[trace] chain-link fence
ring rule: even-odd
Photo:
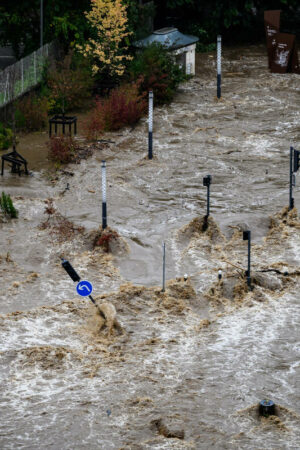
[[[36,51],[18,61],[16,63],[9,66],[0,72],[0,107],[6,105],[23,94],[31,89],[41,81],[45,64],[49,57],[51,57],[54,53],[54,44],[50,43],[45,45]]]

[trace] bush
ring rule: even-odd
[[[94,247],[101,247],[104,251],[105,252],[109,252],[110,250],[110,242],[118,239],[119,238],[119,234],[115,231],[111,229],[109,227],[103,230],[101,229],[99,233],[97,233],[97,234],[94,241]]]
[[[7,127],[5,127],[1,122],[0,125],[0,150],[5,150],[9,148],[12,144],[13,137],[13,133],[11,129]]]
[[[12,201],[10,196],[4,192],[2,192],[2,194],[0,198],[0,205],[2,212],[6,215],[11,217],[12,218],[17,218],[18,216],[18,212],[15,208]]]
[[[131,78],[139,81],[139,92],[143,95],[148,95],[148,92],[152,90],[154,94],[154,100],[155,104],[171,103],[176,89],[180,82],[184,81],[186,77],[183,70],[177,65],[171,54],[167,51],[165,47],[157,43],[153,43],[137,54],[129,68]]]
[[[21,130],[30,131],[38,131],[42,129],[46,126],[48,118],[48,103],[46,97],[40,97],[36,94],[30,94],[19,101],[17,105],[16,114],[16,127]]]
[[[117,130],[127,125],[135,125],[145,112],[147,107],[147,103],[144,97],[139,94],[139,86],[136,82],[135,84],[127,84],[117,88],[113,89],[110,93],[109,97],[105,98],[97,99],[95,107],[91,113],[86,127],[89,138],[96,138],[104,132],[109,131]]]
[[[93,84],[91,73],[86,61],[81,57],[70,52],[63,60],[52,64],[48,71],[47,78],[47,84],[50,91],[48,100],[51,113],[59,113],[82,108],[85,104],[87,99],[91,98],[91,91]]]
[[[51,137],[48,143],[48,155],[49,159],[56,163],[67,163],[71,162],[75,155],[77,149],[77,145],[74,139],[70,136],[65,136],[55,136]]]

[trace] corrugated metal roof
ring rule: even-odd
[[[171,28],[167,27],[155,31],[149,36],[141,40],[134,42],[134,47],[142,48],[155,42],[159,43],[169,49],[176,49],[184,47],[195,43],[199,40],[197,37],[180,33],[177,28]]]

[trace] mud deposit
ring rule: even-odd
[[[216,101],[215,55],[199,55],[197,76],[181,86],[172,105],[154,109],[154,160],[147,160],[147,124],[145,119],[136,127],[103,136],[109,142],[92,145],[92,156],[53,174],[46,159],[45,134],[20,141],[32,172],[30,177],[12,175],[6,170],[0,188],[11,195],[19,212],[19,219],[10,221],[1,216],[0,272],[1,276],[0,320],[1,398],[0,445],[2,449],[122,449],[126,450],[171,449],[297,449],[300,441],[300,328],[299,279],[300,221],[296,208],[288,213],[289,146],[299,147],[299,74],[278,75],[268,73],[266,52],[264,46],[224,50],[222,100]],[[104,158],[107,163],[108,226],[119,238],[111,240],[109,249],[94,245],[101,222],[101,162]],[[92,281],[98,309],[86,299],[75,298],[75,285],[61,268],[60,256],[70,260],[82,278]],[[242,231],[248,229],[252,232],[252,290],[248,290],[245,276],[248,243],[242,240]],[[212,175],[210,216],[207,229],[203,232],[203,218],[206,213],[206,192],[201,179],[208,174]],[[258,403],[267,397],[277,404],[277,416],[258,417]],[[166,291],[162,292],[162,241],[166,243],[167,278]],[[299,187],[294,190],[295,206],[300,207]],[[85,146],[83,136],[77,137]]]

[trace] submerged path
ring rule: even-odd
[[[289,146],[299,147],[299,75],[270,75],[264,46],[224,50],[222,101],[216,101],[215,59],[212,54],[198,56],[198,70],[195,78],[182,85],[172,104],[154,109],[154,160],[147,160],[147,124],[145,119],[133,130],[127,129],[104,136],[115,143],[98,147],[91,158],[66,168],[74,175],[61,174],[56,181],[40,169],[45,161],[37,157],[32,178],[16,177],[6,172],[0,187],[12,195],[20,216],[15,222],[0,224],[1,246],[0,272],[3,282],[0,309],[2,419],[0,429],[0,448],[175,449],[198,448],[297,448],[300,436],[299,381],[299,260],[300,237],[298,218],[277,215],[288,203]],[[98,320],[92,305],[75,297],[75,286],[61,269],[60,256],[68,257],[82,277],[93,282],[95,292],[114,304],[126,333],[110,337],[104,332],[98,333]],[[108,224],[126,240],[129,252],[117,248],[113,256],[91,250],[92,232],[101,224],[101,162],[104,158],[107,163]],[[246,268],[247,259],[246,244],[242,239],[242,229],[251,229],[253,240],[253,271],[272,267],[290,276],[273,275],[271,290],[262,285],[249,293],[243,287],[230,263]],[[77,226],[85,226],[86,233],[75,232],[65,239],[38,226],[48,217],[44,214],[46,198],[52,198],[58,211]],[[210,235],[195,231],[193,218],[205,215],[206,192],[201,179],[211,173],[211,214],[214,220]],[[261,420],[255,415],[256,404],[264,398],[272,398],[279,407],[279,420]],[[163,296],[155,286],[161,286],[162,241],[166,241],[168,290]],[[216,281],[219,267],[223,270],[224,285],[222,290]],[[167,436],[166,428],[181,438],[184,429],[184,440]],[[299,189],[295,188],[295,206],[300,205]],[[188,283],[178,280],[185,272],[189,275]],[[45,151],[44,143],[38,140],[39,152]],[[233,295],[233,280],[240,290]],[[156,423],[164,423],[164,430]]]

